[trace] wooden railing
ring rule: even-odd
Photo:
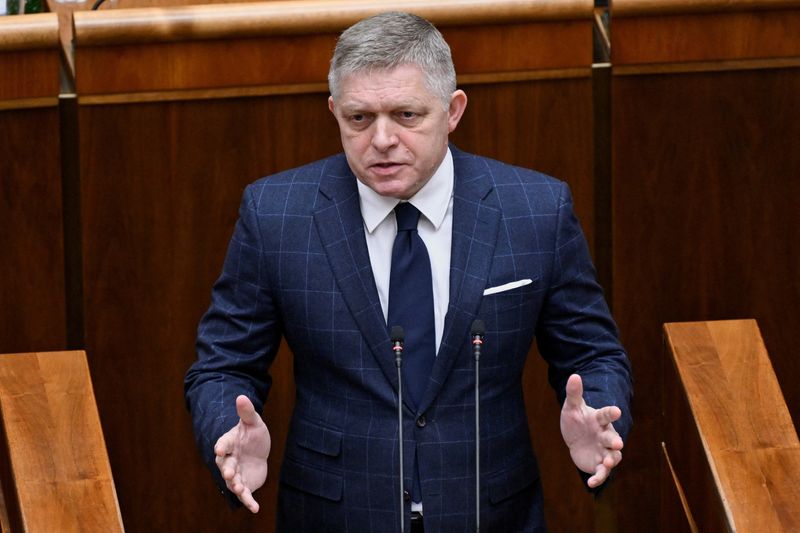
[[[665,344],[674,365],[667,368],[665,397],[674,401],[665,401],[664,422],[665,437],[664,452],[683,505],[685,522],[692,531],[730,531],[745,532],[800,531],[800,488],[797,483],[800,473],[800,444],[755,319],[729,321],[664,324]],[[662,509],[666,516],[671,509]]]
[[[24,532],[123,532],[122,523],[85,355],[82,351],[0,355],[0,478],[4,503],[0,508],[4,515],[0,522],[3,531]]]

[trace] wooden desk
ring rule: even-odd
[[[687,505],[700,531],[718,531],[724,527],[730,531],[760,533],[800,530],[800,488],[796,482],[800,477],[800,443],[755,320],[726,321],[664,324],[666,348],[674,364],[666,373],[676,373],[678,386],[665,393],[679,400],[670,404],[676,409],[664,412],[665,444],[677,477],[684,489]],[[664,516],[678,510],[663,510]]]
[[[85,533],[91,532],[108,533],[123,530],[122,523],[89,373],[85,352],[61,352],[0,355],[0,415],[2,419],[0,453],[3,492],[8,512],[8,520],[13,531],[45,532],[49,531]]]

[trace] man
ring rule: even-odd
[[[475,528],[475,371],[469,331],[474,319],[484,320],[486,343],[481,357],[480,524],[486,531],[544,531],[542,495],[524,407],[521,374],[533,336],[549,365],[549,378],[562,403],[561,430],[574,461],[592,489],[601,485],[621,459],[623,439],[630,427],[630,367],[604,300],[565,184],[550,177],[458,151],[447,142],[466,108],[467,96],[457,88],[449,47],[431,23],[410,14],[387,13],[361,21],[341,34],[331,63],[329,108],[338,122],[345,153],[260,180],[247,188],[222,274],[213,290],[212,303],[198,330],[198,360],[187,374],[186,391],[199,446],[221,486],[254,513],[259,510],[253,494],[266,480],[271,437],[259,414],[271,383],[267,372],[283,334],[294,354],[296,401],[280,477],[277,529],[297,531],[395,531],[400,521],[397,400],[399,387],[388,329],[396,324],[406,329],[403,383],[405,522],[414,530],[459,531]]]

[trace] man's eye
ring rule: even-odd
[[[415,112],[409,111],[404,111],[400,113],[401,117],[406,120],[410,120],[415,118],[418,116]]]
[[[351,115],[350,120],[353,122],[357,123],[362,122],[365,120],[365,116],[362,114],[353,114],[355,115]]]

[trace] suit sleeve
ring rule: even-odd
[[[588,405],[598,408],[615,404],[622,410],[622,417],[613,425],[625,441],[632,425],[631,409],[632,383],[630,363],[618,337],[618,331],[609,310],[601,288],[598,283],[585,238],[573,210],[573,203],[568,186],[562,183],[558,207],[552,278],[539,320],[536,333],[539,350],[549,364],[548,377],[560,403],[564,403],[566,381],[571,373],[579,373],[584,383],[584,397]]]
[[[196,442],[205,462],[211,471],[218,485],[232,503],[238,501],[226,488],[214,460],[213,446],[218,438],[239,422],[234,399],[242,394],[250,398],[258,412],[262,411],[271,384],[268,369],[277,352],[281,337],[281,329],[277,307],[271,293],[263,256],[257,209],[253,196],[253,185],[244,192],[236,226],[228,248],[221,275],[213,286],[210,307],[200,321],[196,345],[198,359],[187,372],[184,384],[186,402],[192,417]]]

